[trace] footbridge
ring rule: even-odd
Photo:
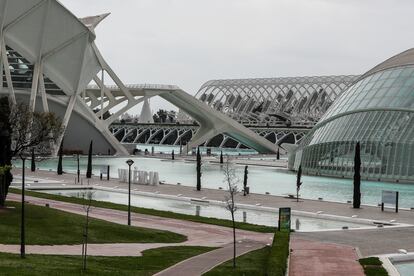
[[[199,127],[188,143],[188,148],[191,149],[205,143],[218,135],[223,134],[233,139],[246,146],[256,150],[260,153],[273,153],[278,151],[278,145],[273,143],[234,120],[219,112],[180,89],[179,87],[170,85],[147,85],[142,85],[104,86],[104,96],[102,97],[102,89],[99,85],[87,87],[83,94],[83,101],[92,109],[105,106],[97,112],[97,116],[102,118],[105,125],[109,126],[124,113],[137,104],[149,98],[158,96],[166,100],[182,110],[199,123]],[[108,117],[104,119],[102,115],[116,106],[124,103],[124,107]],[[132,105],[129,101],[127,95],[130,95],[134,100]]]
[[[170,145],[186,145],[195,135],[200,127],[196,124],[168,123],[163,124],[157,123],[114,123],[109,128],[112,134],[124,145],[139,144]],[[308,128],[292,128],[261,126],[246,126],[258,135],[265,138],[275,145],[281,145],[285,143],[294,144],[298,144],[310,129]],[[202,146],[224,148],[243,148],[246,146],[223,133],[203,142]]]

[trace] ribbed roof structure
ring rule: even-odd
[[[405,181],[414,182],[414,50],[410,49],[390,58],[371,69],[345,91],[341,95],[328,110],[315,127],[303,140],[295,155],[295,168],[302,164],[303,171],[312,174],[320,174],[351,177],[353,172],[353,161],[356,143],[361,142],[362,173],[365,178],[376,179],[384,179],[392,181]]]

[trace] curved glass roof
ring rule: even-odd
[[[414,109],[414,65],[404,67],[398,67],[389,69],[372,74],[354,84],[343,93],[334,103],[321,120],[322,121],[331,117],[342,113],[373,108],[389,108]]]
[[[302,166],[304,173],[321,175],[331,175],[341,177],[351,177],[353,173],[353,160],[355,152],[355,144],[360,141],[361,149],[361,174],[366,179],[385,179],[395,181],[405,181],[414,182],[414,54],[414,50],[408,50],[387,60],[365,74],[345,91],[331,106],[318,124],[303,139],[295,154],[294,167]]]

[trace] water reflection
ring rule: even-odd
[[[133,206],[159,210],[169,211],[179,213],[207,217],[231,220],[230,212],[227,211],[222,207],[215,205],[194,204],[190,202],[181,200],[165,199],[153,197],[136,195],[132,195],[131,200],[131,205]],[[295,227],[295,230],[307,231],[308,230],[335,229],[341,229],[345,224],[351,228],[357,228],[365,225],[346,222],[335,221],[318,218],[303,217],[294,215],[291,220],[296,222],[291,228]],[[235,220],[249,223],[276,227],[278,219],[278,212],[265,210],[262,211],[239,208],[235,215]],[[99,190],[94,190],[94,199],[100,201],[106,201],[126,205],[128,201],[128,196],[126,193],[114,192],[110,192]],[[78,190],[50,190],[44,192],[66,196],[81,197],[82,193]]]
[[[194,187],[196,182],[196,167],[195,163],[189,162],[164,160],[148,158],[134,157],[133,159],[138,169],[146,171],[158,171],[160,176],[160,180],[170,184],[177,183],[181,183],[181,185]],[[273,195],[280,195],[284,196],[295,192],[296,175],[288,173],[280,172],[273,168],[260,167],[250,166],[248,185],[252,193],[264,194],[268,192]],[[352,180],[346,179],[336,179],[324,177],[316,177],[304,176],[303,179],[304,184],[300,191],[303,198],[316,199],[320,197],[326,200],[344,202],[352,200],[353,186]],[[400,206],[407,208],[414,207],[414,185],[404,184],[363,181],[361,186],[362,192],[362,203],[376,205],[381,201],[381,190],[400,191]],[[222,169],[218,165],[205,162],[203,165],[203,187],[217,189],[223,186],[223,176]],[[92,172],[98,176],[100,165],[110,165],[111,176],[118,177],[118,168],[127,168],[125,162],[127,158],[93,158],[94,167]],[[75,173],[77,169],[77,162],[76,158],[66,157],[63,162],[63,167],[65,171]],[[57,163],[55,159],[49,159],[38,163],[38,168],[47,170],[50,169],[55,171]],[[82,175],[84,176],[87,162],[87,158],[83,157],[80,160],[80,165]],[[243,175],[244,166],[235,166],[236,173],[241,179]],[[14,162],[17,166],[21,165],[19,160]]]
[[[201,206],[197,205],[196,207],[196,211],[195,214],[196,216],[200,216]]]
[[[301,223],[299,219],[300,218],[296,218],[295,223],[295,230],[300,230],[300,227]]]

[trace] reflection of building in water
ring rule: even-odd
[[[201,206],[197,205],[196,208],[196,214],[194,215],[199,216],[200,216]]]
[[[296,218],[295,225],[295,230],[300,230],[300,223],[301,225],[299,218]]]

